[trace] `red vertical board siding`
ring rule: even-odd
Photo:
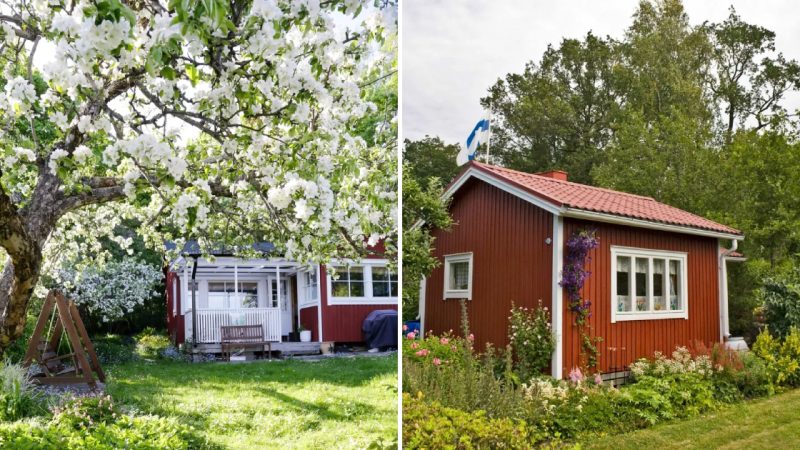
[[[641,357],[652,357],[656,350],[669,355],[677,346],[688,346],[699,340],[707,344],[719,341],[718,259],[718,241],[712,238],[570,219],[565,219],[565,242],[575,232],[584,228],[596,228],[600,246],[591,252],[587,268],[591,273],[584,284],[583,297],[592,302],[590,323],[593,335],[604,339],[598,344],[600,372],[608,372],[622,367]],[[688,319],[670,319],[611,322],[611,246],[623,246],[646,249],[674,251],[687,253],[687,277]],[[574,314],[569,311],[566,296],[564,296],[564,351],[563,368],[565,373],[580,363],[580,346],[579,331],[574,325]]]
[[[318,309],[317,305],[312,307],[307,307],[300,309],[300,322],[304,328],[310,330],[312,335],[311,340],[316,343],[319,339],[318,316]]]
[[[382,304],[366,305],[328,305],[327,278],[327,272],[325,267],[321,267],[320,274],[321,290],[322,318],[323,328],[322,326],[323,341],[330,342],[363,342],[362,327],[363,321],[369,313],[375,310],[384,310],[388,309],[397,310],[397,305]]]
[[[553,216],[544,210],[488,184],[473,179],[464,185],[456,194],[451,204],[450,211],[455,223],[450,231],[433,230],[435,239],[433,255],[443,263],[445,255],[469,252],[473,253],[473,275],[472,300],[467,302],[471,333],[475,334],[476,348],[483,349],[488,342],[500,347],[507,344],[508,319],[512,302],[517,306],[536,307],[540,299],[545,307],[551,307],[552,277],[552,245],[545,242],[552,237]],[[444,284],[443,264],[432,271],[426,282],[425,305],[425,329],[438,334],[451,330],[460,334],[461,313],[458,301],[453,299],[443,300]]]

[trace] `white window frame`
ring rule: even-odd
[[[330,272],[330,268],[326,271],[327,301],[327,305],[398,305],[398,296],[388,297],[373,297],[372,274],[372,267],[384,267],[388,266],[388,261],[384,259],[366,259],[357,262],[353,261],[345,261],[333,263],[329,266],[345,267],[362,267],[364,271],[364,297],[334,297],[332,287],[332,276]],[[398,277],[398,293],[399,291],[400,281]]]
[[[474,270],[473,255],[472,252],[446,255],[444,255],[444,266],[443,299],[465,299],[470,300],[472,299],[473,277],[473,268]],[[450,289],[448,287],[450,276],[450,265],[454,263],[460,263],[462,262],[467,262],[469,270],[468,279],[468,288],[464,290]]]
[[[616,246],[611,246],[611,323],[623,321],[671,319],[688,319],[688,254],[683,252],[656,250]],[[641,311],[621,312],[617,311],[617,257],[631,257],[632,272],[635,267],[635,258],[648,258],[648,277],[647,294],[649,311]],[[665,295],[669,295],[670,290],[669,279],[669,260],[679,260],[681,270],[679,275],[680,285],[679,296],[682,309],[676,310],[653,311],[653,259],[665,259]],[[631,279],[630,295],[635,297],[635,275]],[[635,301],[632,300],[632,305],[635,310]]]
[[[230,297],[226,298],[227,306],[220,308],[211,308],[208,306],[210,302],[210,289],[206,288],[206,307],[202,308],[198,307],[198,310],[218,310],[222,309],[225,310],[256,309],[261,307],[261,284],[257,278],[243,278],[239,277],[238,283],[251,283],[256,285],[256,307],[240,308],[230,308]],[[210,278],[202,280],[208,284],[211,283],[217,283],[234,284],[238,282],[233,279],[224,278]],[[238,295],[241,293],[237,288],[234,293]]]

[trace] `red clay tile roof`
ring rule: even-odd
[[[472,161],[470,166],[495,176],[559,207],[567,207],[581,210],[637,219],[738,235],[743,235],[740,231],[657,201],[652,198],[560,180]]]

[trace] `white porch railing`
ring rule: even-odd
[[[218,343],[222,340],[220,326],[241,325],[263,325],[265,339],[269,341],[281,341],[281,312],[279,308],[243,308],[241,309],[198,309],[197,314],[197,343]],[[188,326],[192,327],[192,311],[188,311],[185,316]]]

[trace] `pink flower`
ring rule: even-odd
[[[570,371],[569,376],[569,377],[571,381],[576,383],[580,382],[584,380],[584,376],[581,371],[580,368],[576,367]]]
[[[441,365],[441,360],[438,358],[433,358],[432,363],[437,366]]]
[[[474,336],[471,332],[468,337],[468,338],[470,341],[474,341]]]
[[[449,339],[444,337],[443,336],[440,340],[440,343],[443,345],[447,345],[449,343]]]
[[[600,374],[601,373],[596,373],[594,379],[595,384],[597,385],[601,385],[603,382],[602,378]]]
[[[415,342],[411,344],[411,349],[415,349],[414,350],[418,348],[419,346],[419,344]]]
[[[422,349],[418,351],[414,354],[417,356],[423,357],[428,355],[429,351],[426,349]]]
[[[403,327],[403,331],[408,331],[408,326],[404,324]]]
[[[408,340],[412,340],[415,339],[416,335],[414,332],[409,332],[406,337],[407,337]]]

